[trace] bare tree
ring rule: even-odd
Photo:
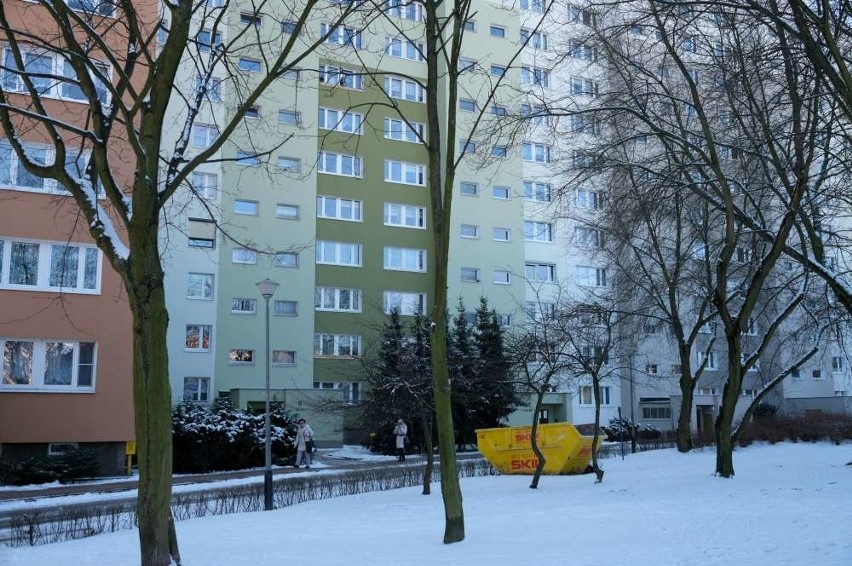
[[[228,24],[232,10],[228,0],[217,3],[194,0],[173,0],[162,3],[125,0],[71,3],[64,0],[5,1],[0,6],[0,30],[7,50],[0,67],[0,126],[19,163],[32,175],[55,181],[77,205],[94,241],[125,284],[133,319],[133,372],[134,412],[140,473],[138,511],[142,564],[163,565],[179,558],[170,516],[172,456],[169,377],[166,335],[168,320],[158,238],[165,206],[175,194],[188,188],[192,171],[217,156],[243,124],[244,114],[256,104],[271,85],[320,46],[336,24],[353,15],[353,5],[340,6],[307,0],[292,6],[256,0],[247,7],[256,17],[238,25]],[[234,105],[205,148],[193,152],[191,143],[194,125],[214,89],[214,70],[234,95]],[[47,143],[56,157],[52,163],[44,162],[28,151],[26,139]],[[250,82],[239,72],[237,58],[249,53],[261,67]],[[327,34],[301,33],[319,16],[332,24]],[[198,78],[197,88],[186,93],[179,87],[187,65]],[[261,29],[256,23],[261,15],[290,23]],[[163,129],[176,125],[181,133],[173,143],[166,139]],[[267,157],[276,147],[256,147],[255,158]],[[83,102],[76,105],[56,98]],[[226,26],[228,41],[221,41]],[[133,174],[121,177],[123,169]]]

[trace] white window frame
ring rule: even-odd
[[[245,248],[237,247],[232,250],[232,263],[239,264],[256,265],[258,260],[258,255],[256,251]]]
[[[532,66],[521,66],[521,83],[528,85],[538,86],[546,88],[550,87],[550,71],[544,68]]]
[[[298,301],[287,299],[278,299],[273,301],[273,315],[279,317],[299,317],[299,312]],[[284,304],[293,306],[292,312],[291,310],[286,311],[282,308]]]
[[[424,249],[406,248],[390,246],[385,246],[383,250],[383,269],[390,271],[401,271],[423,273],[427,272],[427,251]]]
[[[502,227],[492,227],[492,240],[496,242],[511,242],[511,229]]]
[[[698,367],[700,368],[704,361],[705,357],[707,358],[707,365],[703,368],[707,371],[714,371],[718,369],[718,358],[717,354],[715,350],[708,351],[710,352],[700,351],[697,352],[698,360]]]
[[[363,201],[359,200],[328,196],[317,196],[316,200],[317,218],[347,221],[350,222],[362,222],[363,216]]]
[[[204,403],[210,401],[210,390],[211,378],[208,376],[184,376],[183,381],[183,401],[193,403]],[[193,385],[190,389],[189,385]],[[191,394],[187,393],[191,390]]]
[[[399,141],[411,143],[421,143],[421,139],[425,140],[425,123],[409,122],[403,120],[388,117],[384,119],[384,138]]]
[[[357,50],[362,48],[362,35],[360,30],[339,25],[333,26],[327,23],[321,23],[320,28],[320,32],[321,36],[325,37],[324,42],[331,45],[347,46]]]
[[[556,268],[555,264],[538,262],[526,262],[524,274],[527,280],[533,282],[546,282],[550,283],[555,281],[555,272]]]
[[[191,185],[194,191],[197,196],[206,200],[214,201],[218,199],[219,190],[218,189],[218,174],[199,171],[194,171],[191,176]]]
[[[279,156],[277,159],[277,166],[280,171],[285,172],[297,173],[301,172],[301,159],[295,157],[283,156]]]
[[[300,218],[301,206],[287,203],[276,203],[276,218],[287,220],[299,220]],[[285,214],[284,211],[287,210],[292,210],[294,214]]]
[[[322,64],[318,68],[319,82],[331,87],[363,91],[364,89],[364,80],[363,75],[358,71],[334,65]]]
[[[362,290],[354,288],[343,288],[319,286],[315,288],[314,301],[314,310],[322,312],[337,312],[362,313]],[[343,303],[344,295],[348,296],[348,308]]]
[[[521,28],[520,33],[520,39],[523,44],[526,40],[526,47],[538,50],[549,50],[548,34],[540,31],[533,31],[525,28]]]
[[[606,268],[591,266],[577,266],[577,284],[583,286],[604,288],[609,286]]]
[[[462,282],[473,283],[478,283],[481,281],[480,276],[480,269],[474,267],[464,266],[460,268],[460,277]]]
[[[212,350],[213,328],[211,324],[202,324],[193,323],[185,325],[185,344],[184,351],[197,353],[204,352],[209,352]],[[194,347],[189,344],[191,333],[193,329],[197,329],[198,336],[197,340],[198,340],[197,346]],[[207,346],[204,345],[206,339]]]
[[[384,86],[385,94],[391,98],[421,103],[425,103],[426,92],[424,87],[414,80],[392,75],[385,76]]]
[[[408,39],[403,36],[391,37],[393,36],[385,36],[385,55],[394,58],[413,61],[420,62],[425,60],[424,56],[425,46],[422,42],[415,42]]]
[[[318,128],[327,130],[359,135],[362,135],[363,129],[364,115],[359,113],[324,107],[320,107],[318,111]]]
[[[400,315],[407,316],[412,316],[426,312],[427,293],[423,292],[389,291],[387,290],[383,292],[383,312],[390,315],[392,308],[396,307]]]
[[[523,187],[523,196],[524,200],[546,203],[552,202],[552,188],[551,184],[524,180],[522,185]]]
[[[252,216],[259,216],[259,202],[255,200],[235,199],[233,202],[233,212],[235,215]]]
[[[415,186],[426,186],[426,165],[393,160],[385,160],[384,165],[384,178],[385,182]]]
[[[255,361],[256,353],[255,349],[239,348],[230,348],[228,352],[228,365],[254,365]],[[240,352],[247,353],[251,359],[247,360],[236,359],[237,356],[241,356]]]
[[[460,193],[462,196],[477,197],[479,196],[479,189],[478,184],[473,182],[467,181],[460,181],[459,188]],[[472,194],[469,190],[466,193],[466,187],[471,189],[471,186],[473,190]]]
[[[578,395],[578,404],[582,406],[595,406],[594,393],[594,385],[583,385],[579,386]],[[601,406],[608,406],[612,404],[611,386],[599,386],[599,390],[601,401]]]
[[[186,298],[194,300],[205,300],[212,301],[215,296],[215,275],[210,273],[190,272],[187,275],[187,287]],[[198,279],[197,288],[201,290],[199,294],[193,294],[193,290],[196,286],[193,280]],[[206,292],[209,288],[209,294]]]
[[[588,210],[600,210],[602,206],[601,192],[584,189],[576,189],[574,197],[574,202],[576,207]]]
[[[462,223],[460,226],[460,237],[468,239],[479,239],[480,235],[480,227],[476,225]]]
[[[273,266],[288,269],[295,269],[299,268],[300,260],[300,256],[298,252],[282,251],[276,253],[273,259]]]
[[[543,222],[528,220],[524,220],[524,238],[526,241],[543,243],[552,243],[554,240],[554,229],[553,224],[547,222]]]
[[[426,207],[414,205],[397,203],[392,203],[386,202],[384,205],[384,225],[387,226],[418,229],[426,230]]]
[[[524,142],[522,145],[522,159],[527,162],[544,163],[551,163],[551,145],[532,142]]]
[[[291,367],[297,365],[297,352],[294,350],[274,349],[276,350],[272,350],[272,355],[270,361],[271,365],[275,366],[284,367]],[[285,354],[288,360],[286,361],[276,360],[276,354]]]
[[[20,337],[0,337],[0,352],[3,356],[0,360],[0,391],[45,392],[69,392],[94,393],[96,386],[98,355],[98,343],[94,341],[80,341],[60,339],[40,339]],[[70,380],[70,384],[54,384],[46,383],[48,344],[59,344],[73,347]],[[30,344],[30,355],[28,371],[30,378],[30,383],[13,383],[11,374],[12,370],[8,365],[6,349],[9,343],[21,343]],[[91,366],[91,385],[79,385],[81,366]],[[81,346],[84,344],[91,347],[92,359],[90,364],[81,362]]]
[[[0,238],[0,289],[37,291],[95,295],[100,294],[103,265],[101,252],[93,245],[74,243],[32,240],[20,238]],[[33,261],[26,261],[35,267],[35,274],[31,273],[27,280],[32,279],[33,283],[20,283],[12,281],[12,259],[13,249],[23,249],[32,250],[35,245],[35,257],[26,258]],[[62,267],[62,265],[53,263],[56,258],[61,262],[70,261],[69,252],[76,257],[76,269],[70,270],[70,265],[64,266],[70,273],[59,277],[58,284],[53,276],[54,267]],[[87,278],[87,268],[94,268],[94,274],[90,270]],[[54,248],[60,256],[54,256]]]
[[[314,346],[314,357],[356,358],[361,356],[361,335],[356,335],[321,333],[315,333]],[[330,346],[331,353],[324,353],[326,346]],[[340,353],[345,351],[349,353]]]
[[[241,315],[255,315],[257,312],[257,299],[251,298],[236,297],[231,299],[231,313]]]
[[[317,240],[315,247],[315,263],[318,265],[330,265],[352,267],[361,267],[362,263],[362,245],[359,243]]]
[[[363,178],[363,162],[361,157],[355,155],[323,151],[319,152],[317,171],[320,173],[348,177],[359,178]]]
[[[507,285],[511,284],[511,272],[506,270],[496,270],[495,268],[494,272],[493,283],[500,285]]]

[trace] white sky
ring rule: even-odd
[[[439,485],[435,483],[432,496],[422,496],[418,487],[311,502],[275,511],[202,518],[176,524],[184,566],[265,565],[378,566],[481,565],[626,566],[711,565],[738,566],[788,565],[852,566],[852,445],[810,444],[756,445],[735,451],[736,478],[728,480],[713,476],[715,453],[709,450],[683,455],[669,449],[602,461],[606,474],[603,484],[595,485],[593,476],[544,476],[538,490],[529,490],[529,476],[506,476],[462,479],[467,539],[457,544],[443,545],[443,512]],[[89,565],[139,565],[138,532],[126,531],[69,542],[28,548],[0,548],[0,563],[8,566]]]

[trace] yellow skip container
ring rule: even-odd
[[[591,461],[593,437],[581,435],[573,425],[568,423],[539,424],[537,431],[538,446],[545,458],[544,474],[554,475],[584,473]],[[532,475],[538,462],[531,445],[531,426],[481,429],[476,429],[478,449],[482,455],[498,470],[503,474],[523,474]],[[598,448],[604,437],[602,433],[599,439]]]

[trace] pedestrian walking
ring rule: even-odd
[[[394,428],[395,444],[398,460],[399,461],[405,461],[405,445],[407,438],[407,426],[402,418],[399,418]]]
[[[312,454],[315,450],[313,438],[314,433],[311,427],[307,424],[305,418],[298,419],[298,426],[294,442],[296,449],[295,467],[298,468],[304,463],[306,468],[310,468],[312,461]]]

